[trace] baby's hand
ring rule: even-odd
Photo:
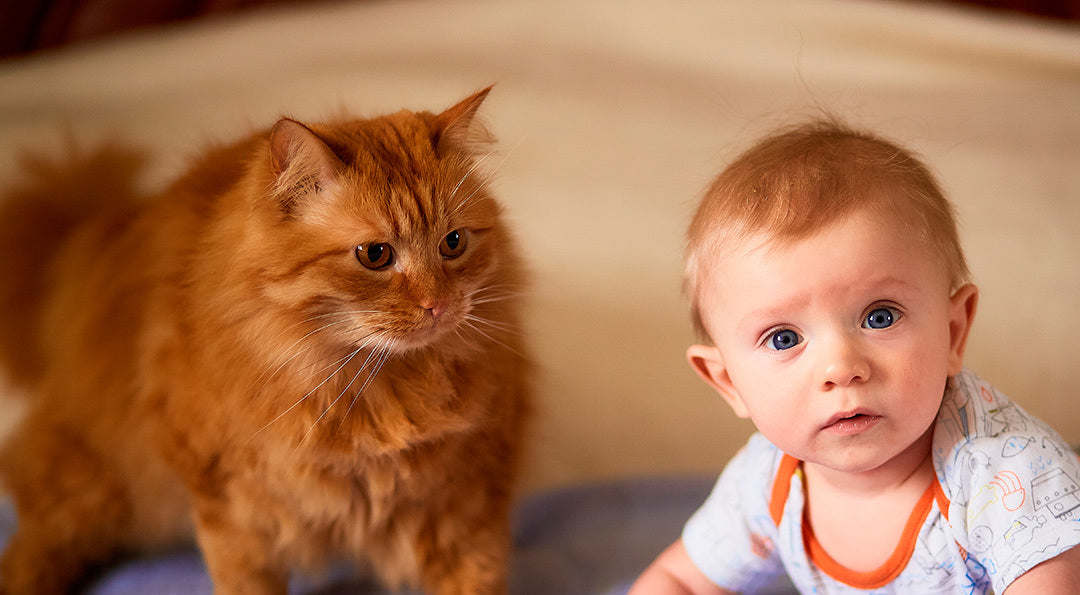
[[[690,558],[681,539],[667,548],[642,574],[630,589],[628,595],[725,595],[733,592],[721,588],[712,583],[698,568]]]

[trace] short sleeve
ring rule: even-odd
[[[783,565],[775,547],[777,531],[768,509],[772,480],[782,453],[757,433],[726,466],[710,495],[685,525],[682,537],[690,558],[711,581],[726,589],[742,592],[753,592],[769,584],[783,572]]]
[[[940,483],[950,503],[947,518],[956,542],[988,572],[995,592],[1000,593],[1024,572],[1080,543],[1080,461],[1063,440],[1049,427],[979,379],[969,376],[957,380],[967,390],[948,396],[935,436],[934,456]]]

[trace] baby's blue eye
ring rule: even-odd
[[[887,328],[893,325],[897,317],[893,310],[888,308],[876,308],[867,315],[863,327],[873,329],[882,329]]]
[[[802,339],[795,331],[789,329],[785,329],[774,332],[770,335],[766,342],[766,346],[771,349],[779,351],[787,350],[801,343]]]

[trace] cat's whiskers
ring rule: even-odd
[[[496,302],[524,295],[524,291],[516,290],[520,286],[507,284],[502,284],[498,285],[484,286],[467,293],[463,296],[470,304],[475,305]]]
[[[325,360],[313,361],[306,366],[300,369],[300,371],[308,371],[311,377],[315,377],[336,365],[351,356],[350,350],[359,343],[364,342],[359,348],[364,349],[369,345],[372,337],[378,338],[382,335],[377,332],[370,332],[348,344],[333,351],[326,359],[332,358],[334,353],[345,353],[347,354],[330,363],[316,370],[315,367]],[[362,329],[362,325],[347,330],[347,332],[352,332]]]
[[[473,331],[481,335],[488,340],[496,344],[521,357],[526,358],[527,356],[504,342],[496,338],[475,324],[476,322],[492,325],[493,321],[486,320],[472,315],[467,315],[463,321],[462,326],[467,327]],[[508,328],[503,332],[515,333],[513,329]]]
[[[328,382],[350,363],[358,354],[368,347],[374,337],[376,341],[381,341],[383,334],[373,332],[366,335],[362,338],[352,343],[352,346],[359,344],[354,350],[321,369],[320,372],[337,365],[337,368],[329,374],[319,383],[277,416],[262,427],[252,435],[249,441],[257,436],[301,404]],[[376,347],[371,352],[375,352]]]
[[[466,296],[471,305],[477,305],[498,302],[521,296],[522,294],[518,292],[504,292],[500,293],[492,293]]]
[[[354,358],[364,348],[360,347],[352,352],[339,367],[318,385],[295,402],[289,407],[257,431],[249,438],[249,442],[257,436],[305,401],[323,385]]]
[[[365,361],[340,393],[324,410],[311,426],[297,445],[297,449],[303,444],[322,420],[336,405],[355,383],[364,370],[371,364],[371,368],[359,390],[354,394],[347,409],[341,419],[340,429],[359,398],[382,369],[393,353],[396,343],[396,339],[391,339],[384,343],[382,341],[372,349]]]
[[[348,408],[342,418],[342,425],[355,405],[357,401],[380,371],[392,354],[397,342],[397,339],[391,339],[378,360],[361,387],[353,397]]]
[[[262,385],[255,393],[258,394],[272,378],[278,374],[282,369],[295,359],[312,348],[314,344],[308,346],[295,352],[291,355],[288,354],[301,343],[312,336],[329,328],[347,322],[347,320],[339,320],[341,321],[332,322],[322,326],[307,333],[283,350],[282,354],[270,364],[266,370],[256,378],[253,384],[256,384],[263,380]],[[316,319],[337,314],[333,313],[318,316],[307,319],[304,323],[312,321]],[[274,372],[269,372],[272,367]]]
[[[494,167],[488,170],[484,171],[484,177],[476,186],[470,194],[457,204],[451,213],[453,215],[463,208],[480,190],[485,188],[520,145],[520,141],[507,151],[500,162]],[[475,171],[489,158],[497,153],[497,151],[491,151],[475,159],[474,163],[458,183],[450,194],[451,197],[455,196],[457,192],[468,177]]]
[[[305,334],[283,350],[281,354],[252,382],[252,388],[262,380],[262,385],[258,390],[254,390],[254,394],[258,394],[270,380],[291,362],[317,345],[315,341],[302,349],[291,353],[301,343],[315,335],[330,328],[350,321],[347,317],[341,320],[328,323]],[[354,310],[350,311],[337,311],[311,316],[304,320],[293,324],[278,333],[273,339],[274,342],[283,334],[294,328],[308,324],[317,320],[334,316],[347,316],[359,314],[377,314],[381,312],[366,310]],[[352,328],[345,331],[347,333],[354,332],[358,328]]]
[[[469,292],[469,295],[481,294],[487,292],[502,291],[508,293],[520,294],[524,293],[525,285],[517,283],[501,283],[499,284],[483,285]]]
[[[472,321],[503,332],[516,335],[520,334],[517,328],[510,324],[485,318],[472,314],[467,314],[464,318],[468,321]]]
[[[489,157],[495,153],[493,150],[475,159],[471,166],[457,183],[449,195],[451,197],[455,196],[461,187],[471,174],[475,172]],[[463,203],[456,206],[452,214],[457,212],[461,207]]]
[[[506,300],[516,296],[509,294],[506,295],[494,295],[486,297],[480,298],[475,298],[469,301],[473,305],[477,305],[498,302]]]
[[[311,433],[319,423],[342,398],[372,361],[383,361],[383,355],[389,352],[389,348],[384,349],[385,345],[380,337],[379,343],[372,348],[365,360],[349,382],[340,392],[338,396],[325,408],[318,418],[314,421],[298,444],[298,447],[303,444]],[[373,375],[378,371],[373,367],[367,378],[361,388],[361,392],[364,390]]]

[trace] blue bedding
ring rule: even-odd
[[[667,545],[677,537],[685,520],[705,498],[715,478],[679,478],[675,479],[636,479],[594,484],[544,492],[522,500],[515,514],[515,542],[510,591],[512,595],[583,595],[624,593],[638,573]],[[212,595],[212,586],[198,552],[193,547],[151,557],[128,560],[111,567],[91,581],[84,593],[88,595]],[[346,569],[336,569],[321,577],[296,577],[290,592],[307,595],[380,594],[386,591],[350,578]],[[9,500],[0,505],[0,540],[5,542],[15,527],[14,513]]]

